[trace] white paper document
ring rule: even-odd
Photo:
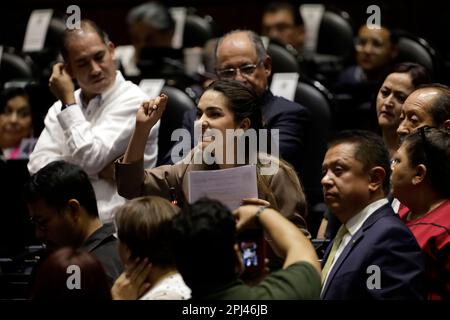
[[[194,202],[202,197],[208,197],[220,201],[231,210],[237,209],[241,204],[242,198],[258,198],[256,171],[256,165],[247,165],[228,169],[200,171],[192,171],[188,173],[189,191],[189,204]]]
[[[322,20],[323,15],[325,11],[325,6],[322,4],[304,4],[300,6],[300,13],[304,22],[306,33],[305,32],[304,50],[309,53],[313,53],[316,52],[317,45],[318,41],[318,37]]]
[[[169,9],[169,10],[172,16],[175,21],[175,29],[174,34],[172,38],[172,47],[176,49],[182,48],[183,44],[183,39],[185,23],[186,19],[187,11],[186,7],[173,7]]]
[[[24,41],[23,46],[23,52],[29,52],[38,51],[42,50],[44,46],[48,28],[53,13],[53,9],[43,9],[39,10],[34,10],[31,14],[28,22]]]
[[[288,100],[294,101],[299,77],[299,73],[274,73],[270,88],[270,90],[275,96],[279,96],[283,97]]]

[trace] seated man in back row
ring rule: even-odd
[[[272,94],[268,88],[269,80],[272,70],[272,59],[267,53],[259,36],[251,31],[236,30],[228,33],[219,40],[216,50],[216,74],[221,79],[230,79],[244,82],[250,85],[261,99],[261,111],[265,127],[270,130],[279,129],[279,155],[296,169],[297,173],[300,173],[301,160],[303,148],[307,138],[312,139],[312,137],[306,137],[306,133],[310,120],[309,111],[303,106]],[[191,133],[192,147],[194,139],[194,123],[198,114],[194,111],[185,113],[183,126]]]
[[[287,46],[291,46],[297,54],[301,54],[303,51],[305,36],[305,27],[299,8],[286,1],[276,1],[268,4],[264,9],[262,17],[262,34]]]

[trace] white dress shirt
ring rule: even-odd
[[[323,284],[322,289],[326,286],[329,274],[330,274],[337,260],[338,260],[344,249],[351,240],[354,235],[358,232],[364,223],[373,213],[384,205],[388,203],[388,199],[384,198],[371,203],[367,206],[357,214],[348,220],[345,225],[348,231],[343,237],[341,242],[337,250],[332,264],[326,276]]]
[[[84,169],[90,177],[96,196],[100,219],[105,223],[112,221],[117,207],[124,203],[125,199],[117,194],[116,184],[109,180],[99,178],[98,173],[120,156],[124,154],[135,125],[135,115],[140,105],[148,96],[137,86],[129,81],[126,81],[118,70],[113,86],[100,95],[92,99],[85,106],[82,102],[80,89],[75,91],[76,105],[70,106],[61,111],[61,101],[55,102],[48,112],[45,119],[45,127],[39,138],[35,148],[30,157],[28,168],[31,174],[33,174],[49,163],[56,160],[63,160],[78,165]],[[144,159],[144,163],[147,168],[154,167],[156,163],[159,121],[152,129],[148,139]]]
[[[400,208],[401,202],[396,198],[394,198],[391,203],[391,206],[396,214],[398,214]]]

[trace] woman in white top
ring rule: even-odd
[[[115,219],[119,241],[119,250],[121,258],[125,266],[125,270],[115,283],[112,289],[113,299],[123,299],[132,300],[136,299],[147,300],[184,300],[190,298],[191,292],[182,279],[175,266],[175,259],[171,239],[171,223],[173,217],[179,212],[179,208],[173,205],[167,200],[154,196],[133,199],[121,207],[116,214]]]

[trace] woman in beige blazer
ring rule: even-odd
[[[172,165],[166,165],[150,169],[143,169],[143,156],[146,142],[151,129],[161,117],[166,105],[168,97],[164,95],[143,103],[136,114],[136,126],[124,157],[116,162],[115,167],[117,184],[119,194],[126,198],[133,198],[145,195],[157,195],[168,199],[180,205],[185,202],[189,195],[187,173],[191,171],[222,169],[233,167],[239,165],[235,163],[222,163],[218,161],[212,164],[200,163],[193,161],[199,155],[204,155],[203,151],[207,150],[215,140],[214,134],[222,134],[223,138],[227,129],[246,131],[252,129],[259,130],[262,126],[260,104],[257,96],[250,87],[241,82],[230,80],[217,80],[207,87],[198,104],[199,119],[196,123],[196,128],[201,134],[198,144],[187,156],[184,160]],[[292,167],[284,161],[269,154],[257,152],[256,162],[257,172],[258,199],[242,199],[244,203],[268,204],[277,210],[300,226],[306,229],[304,218],[306,214],[306,203],[305,196],[298,178]],[[215,157],[234,151],[234,159],[237,159],[237,148],[227,151],[227,143],[222,143],[219,148],[215,148]],[[262,174],[268,162],[278,168],[272,175],[266,175]],[[252,157],[247,154],[246,159],[248,164]],[[239,139],[239,134],[232,139]]]

